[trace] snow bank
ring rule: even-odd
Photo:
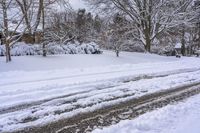
[[[74,42],[76,43],[71,43],[67,45],[51,43],[47,45],[47,51],[48,55],[65,54],[100,54],[102,53],[99,47],[96,43],[93,42],[89,43],[86,44],[86,43],[80,45],[78,42]],[[42,45],[36,44],[35,45],[22,43],[16,43],[11,49],[11,55],[13,56],[17,56],[34,55],[41,55],[42,53]],[[0,56],[5,56],[5,47],[6,46],[2,45],[0,47]]]
[[[152,112],[147,113],[139,117],[134,120],[127,120],[123,121],[116,125],[114,125],[110,127],[102,129],[103,130],[97,129],[91,133],[199,133],[200,131],[200,127],[199,129],[200,123],[200,95],[199,95],[188,99],[188,100],[178,104],[179,105],[169,105],[161,109],[156,110]]]

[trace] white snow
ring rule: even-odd
[[[97,129],[91,133],[199,133],[200,131],[200,94],[182,102],[178,104],[170,105],[167,106],[163,108],[145,114],[133,120],[127,120],[123,121],[118,124],[102,129]]]
[[[67,45],[55,43],[50,43],[46,46],[47,50],[47,55],[68,54],[97,54],[98,51],[100,55],[100,53],[101,51],[99,47],[96,43],[93,42],[80,44],[80,43],[76,41],[73,43],[68,43]],[[11,51],[11,56],[18,56],[35,55],[42,55],[43,51],[42,46],[41,44],[27,44],[23,42],[19,42],[12,46],[10,53]],[[0,56],[5,56],[5,45],[0,45]]]
[[[177,43],[175,46],[176,49],[180,49],[182,46],[182,44],[181,43]]]
[[[42,56],[30,56],[12,57],[13,59],[11,63],[5,63],[5,57],[0,57],[0,72],[7,71],[37,71],[63,69],[71,71],[71,69],[75,69],[76,68],[81,70],[83,68],[90,68],[112,66],[116,66],[133,64],[146,63],[165,62],[178,61],[180,60],[173,57],[164,57],[152,54],[132,53],[127,52],[121,53],[121,57],[117,58],[116,57],[114,53],[109,51],[103,51],[105,52],[101,55],[82,55],[78,54],[74,55],[58,55],[48,56],[45,58],[40,57]]]
[[[41,104],[37,104],[22,110],[17,110],[13,112],[0,114],[0,131],[4,132],[11,131],[31,126],[35,126],[70,117],[81,112],[87,112],[106,106],[114,104],[147,94],[188,84],[200,82],[200,59],[195,57],[177,59],[173,57],[164,57],[152,54],[133,53],[123,52],[120,58],[116,58],[114,54],[106,50],[103,55],[66,55],[48,56],[46,59],[39,56],[34,56],[14,57],[13,62],[6,64],[3,57],[0,57],[0,110],[24,104],[36,103],[44,100],[48,100]],[[32,118],[33,121],[23,123],[27,118]],[[144,79],[148,76],[152,76],[152,79]],[[140,80],[134,81],[134,80],[142,78]],[[58,114],[55,112],[63,112]]]

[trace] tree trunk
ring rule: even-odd
[[[44,3],[43,0],[39,0],[39,5],[37,13],[36,22],[34,26],[33,33],[35,33],[36,32],[38,27],[40,23],[42,11],[43,9],[41,8],[44,8],[43,3]]]
[[[1,4],[2,4],[3,18],[3,24],[4,22],[3,27],[4,31],[3,29],[5,41],[6,55],[6,62],[10,62],[11,61],[10,46],[10,42],[8,38],[9,38],[8,25],[8,17],[7,13],[8,7],[6,3],[8,1],[4,0],[3,0]]]
[[[116,56],[119,57],[119,50],[114,51],[116,52]]]
[[[43,57],[46,57],[47,55],[46,43],[45,36],[45,17],[44,4],[44,0],[40,0],[41,4],[40,2],[41,6],[42,16],[42,23],[43,37],[43,45],[42,43],[43,47]]]
[[[146,40],[145,50],[150,53],[151,51],[151,41],[149,37],[147,37]]]
[[[185,41],[185,26],[183,26],[182,29],[182,34],[181,42],[182,44],[181,49],[181,53],[184,57],[185,55],[186,50]]]
[[[47,55],[46,45],[43,41],[43,57],[46,57]]]
[[[0,41],[1,41],[0,45],[3,45],[3,39],[1,37]]]
[[[9,62],[11,62],[11,58],[10,49],[9,42],[6,41],[6,46],[5,44],[6,50],[6,60],[7,64]]]

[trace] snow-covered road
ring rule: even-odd
[[[180,76],[175,74],[187,73],[184,75],[189,75],[184,79],[193,80],[198,80],[199,77],[200,63],[195,60],[185,60],[183,61],[172,62],[156,63],[151,63],[132,65],[125,65],[102,67],[98,68],[67,70],[37,71],[25,72],[21,71],[13,72],[2,72],[0,75],[0,100],[1,102],[0,109],[12,106],[34,102],[61,96],[73,94],[78,92],[94,90],[94,88],[98,88],[99,86],[105,88],[114,86],[118,86],[122,84],[127,81],[133,81],[138,79],[147,78],[167,76],[168,75],[173,74],[178,77]],[[185,82],[179,78],[175,78],[172,80],[179,80],[179,82]],[[156,86],[159,86],[158,82]]]
[[[179,104],[169,105],[163,108],[155,110],[155,111],[147,113],[133,120],[126,120],[121,122],[116,125],[102,129],[103,130],[97,129],[91,133],[199,133],[200,131],[200,95],[198,95],[183,101]]]
[[[63,69],[57,70],[35,71],[6,71],[0,72],[0,132],[6,132],[18,130],[33,126],[41,126],[57,120],[69,118],[80,113],[91,111],[107,106],[116,104],[134,98],[159,91],[179,87],[185,85],[192,84],[200,82],[200,60],[197,58],[187,58],[176,61],[159,62],[134,64],[114,65],[110,66],[76,69]]]

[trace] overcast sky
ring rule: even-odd
[[[71,4],[74,9],[85,8],[86,8],[86,7],[85,3],[81,0],[69,0]]]

